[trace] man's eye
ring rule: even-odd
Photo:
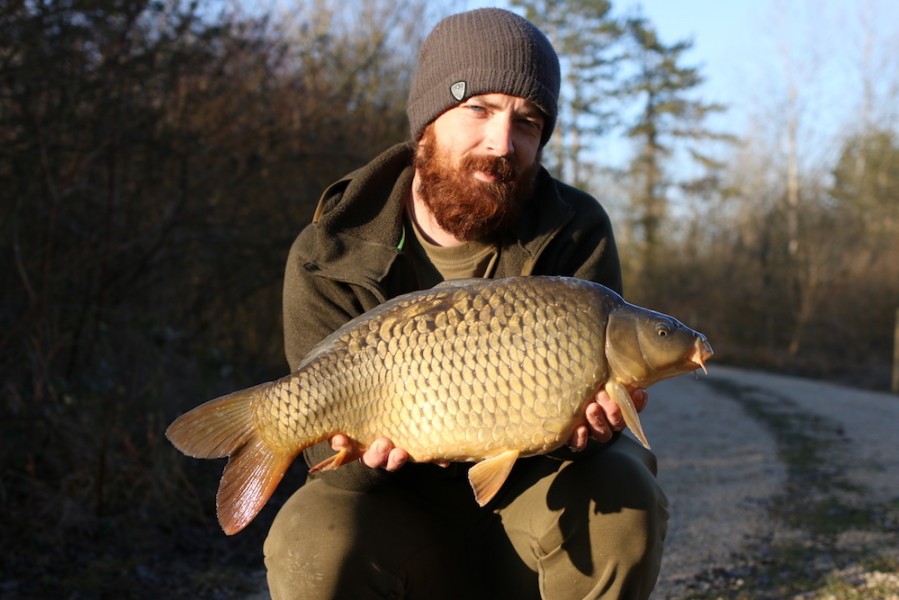
[[[525,118],[519,120],[519,126],[528,131],[537,132],[542,132],[542,122],[538,120]]]

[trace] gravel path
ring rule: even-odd
[[[747,417],[738,402],[723,398],[706,384],[689,377],[682,377],[655,385],[650,392],[650,404],[642,417],[645,432],[659,461],[659,479],[668,496],[671,515],[662,572],[654,595],[659,598],[684,597],[693,577],[716,565],[723,567],[731,555],[741,549],[752,536],[764,536],[771,525],[766,519],[765,501],[780,489],[786,476],[784,467],[777,461],[773,439],[763,427]]]
[[[752,564],[754,551],[762,558],[764,546],[784,539],[783,525],[770,517],[769,509],[775,497],[782,494],[790,473],[778,456],[777,443],[770,423],[753,416],[735,396],[722,392],[721,384],[746,391],[771,406],[787,405],[799,416],[798,425],[802,430],[805,417],[810,429],[827,423],[839,436],[839,460],[850,467],[840,472],[863,490],[866,505],[896,506],[899,495],[899,443],[899,396],[869,392],[807,380],[712,366],[708,378],[679,377],[652,387],[650,405],[642,417],[645,431],[659,459],[659,477],[669,498],[671,514],[665,557],[654,598],[688,598],[716,592],[715,572],[732,579],[741,577],[741,565]],[[862,533],[860,543],[890,544],[895,557],[896,530],[885,533]],[[899,579],[893,570],[888,591],[899,592]],[[879,598],[880,592],[852,597]],[[835,544],[849,544],[848,538]]]

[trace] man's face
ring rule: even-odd
[[[542,113],[530,101],[503,94],[489,94],[474,97],[442,114],[426,128],[416,152],[415,160],[418,182],[416,191],[442,229],[461,240],[488,240],[501,234],[515,223],[521,206],[532,194],[534,180],[540,162],[540,143],[544,121]]]

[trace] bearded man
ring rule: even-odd
[[[302,230],[292,247],[287,264],[284,289],[285,349],[293,370],[314,345],[349,320],[395,296],[455,278],[561,274],[596,281],[621,293],[620,266],[609,218],[595,198],[553,179],[540,163],[541,151],[554,130],[560,81],[559,60],[549,41],[532,23],[506,10],[480,8],[441,20],[423,44],[407,107],[412,137],[325,189],[311,224]],[[310,478],[280,509],[264,546],[269,586],[273,599],[360,598],[648,598],[658,575],[667,520],[667,502],[655,479],[655,456],[619,433],[625,424],[617,406],[601,391],[562,452],[519,460],[497,497],[481,509],[474,501],[466,476],[468,465],[405,464],[409,455],[386,438],[375,441],[359,461]],[[305,451],[306,461],[313,466],[349,443],[340,435]],[[638,410],[647,405],[645,390],[633,393]]]

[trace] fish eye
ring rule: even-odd
[[[665,337],[669,335],[672,331],[670,324],[662,322],[656,323],[656,332],[659,337]]]

